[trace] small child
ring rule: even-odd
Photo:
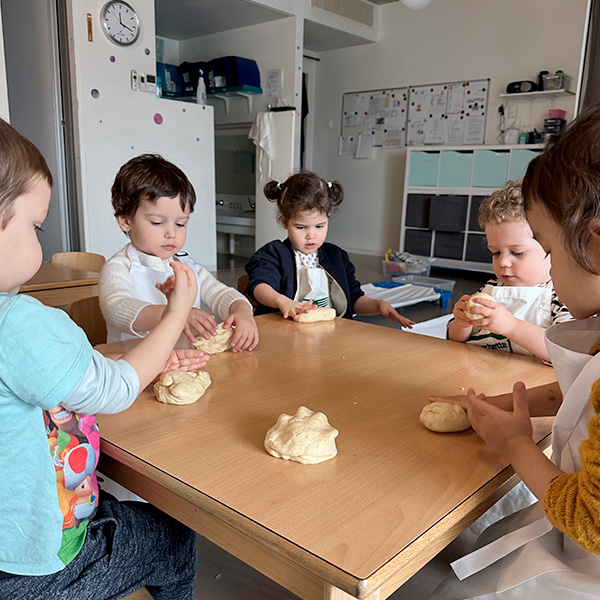
[[[552,259],[552,273],[557,292],[577,320],[555,325],[546,331],[546,341],[559,382],[527,390],[522,382],[515,382],[512,393],[488,398],[469,389],[466,396],[444,399],[459,404],[467,411],[470,422],[489,450],[510,462],[515,472],[541,501],[489,527],[475,544],[475,551],[452,563],[453,571],[431,598],[515,600],[526,598],[564,598],[582,600],[597,597],[600,589],[600,374],[600,355],[597,351],[600,332],[600,219],[600,104],[589,108],[572,123],[564,133],[552,139],[546,149],[530,163],[523,182],[526,216],[536,239]],[[552,461],[533,442],[530,416],[555,416],[552,433]]]
[[[355,277],[355,270],[346,252],[333,244],[325,242],[331,212],[343,199],[343,191],[339,182],[327,182],[310,172],[301,172],[290,177],[283,183],[271,181],[266,184],[264,190],[265,195],[270,201],[277,202],[280,222],[287,231],[288,237],[285,241],[275,240],[260,248],[249,261],[245,268],[249,276],[247,293],[259,304],[254,313],[259,314],[280,311],[284,318],[290,317],[297,320],[299,314],[307,312],[315,306],[335,308],[337,315],[351,319],[354,312],[363,315],[380,314],[393,320],[402,326],[411,328],[414,322],[400,315],[388,302],[367,297]]]
[[[196,573],[195,533],[146,503],[121,503],[99,491],[96,475],[100,441],[94,413],[117,413],[131,406],[137,395],[162,368],[181,333],[197,292],[194,274],[185,264],[175,264],[174,289],[160,321],[150,335],[116,361],[106,358],[91,348],[84,332],[73,323],[64,311],[44,306],[37,299],[17,294],[19,287],[39,270],[43,254],[36,234],[48,214],[52,176],[38,148],[0,118],[0,437],[2,444],[0,460],[0,598],[22,600],[60,598],[120,598],[145,585],[154,598],[192,600]]]
[[[217,324],[213,315],[201,309],[201,303],[218,316],[225,328],[236,327],[232,342],[233,351],[253,350],[257,345],[259,337],[251,305],[245,297],[236,290],[218,281],[207,269],[190,259],[185,252],[180,252],[185,244],[189,217],[194,208],[196,197],[193,187],[182,170],[158,155],[146,154],[135,157],[122,166],[116,177],[111,191],[113,208],[120,227],[131,242],[107,261],[102,270],[99,285],[100,306],[107,323],[109,342],[142,337],[159,323],[166,306],[171,287],[172,260],[189,265],[196,273],[198,294],[188,318],[184,333],[192,343],[196,341],[193,329],[206,340],[217,334]],[[193,350],[178,351],[177,356],[184,362]]]
[[[495,192],[481,203],[479,214],[479,224],[484,229],[496,279],[491,280],[480,290],[494,297],[495,301],[478,297],[472,300],[475,305],[469,311],[472,315],[479,314],[479,318],[473,321],[466,316],[467,304],[471,296],[463,295],[456,303],[453,310],[454,319],[449,323],[447,333],[449,339],[501,350],[537,356],[547,363],[550,359],[544,341],[545,330],[552,324],[568,321],[572,318],[568,310],[559,300],[554,290],[550,276],[550,258],[535,239],[526,218],[520,182],[509,181],[504,188]]]

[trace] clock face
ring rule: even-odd
[[[106,3],[101,13],[102,26],[105,33],[110,40],[119,45],[124,46],[133,44],[139,36],[140,28],[140,22],[136,12],[128,3],[118,0],[113,0]]]

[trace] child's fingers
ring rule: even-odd
[[[519,381],[513,385],[513,412],[515,416],[522,418],[530,418],[529,408],[527,400],[527,391],[524,383]]]

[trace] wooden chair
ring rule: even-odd
[[[93,272],[99,272],[106,261],[103,255],[87,252],[60,252],[53,255],[51,261],[56,266],[68,267],[81,270],[85,270]]]
[[[152,597],[145,587],[143,587],[129,595],[122,600],[152,600]]]
[[[73,302],[68,306],[67,311],[72,320],[84,330],[92,346],[100,344],[106,343],[107,339],[107,329],[105,320],[101,312],[99,304],[99,299],[96,295],[91,297],[85,298]]]
[[[254,299],[250,298],[247,292],[247,287],[249,280],[249,275],[245,273],[238,278],[237,285],[237,290],[245,296],[249,300],[255,310],[258,305]]]

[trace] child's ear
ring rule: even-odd
[[[118,217],[117,215],[117,220],[122,231],[126,234],[128,234],[131,228],[130,224],[130,220],[128,216],[119,215]]]

